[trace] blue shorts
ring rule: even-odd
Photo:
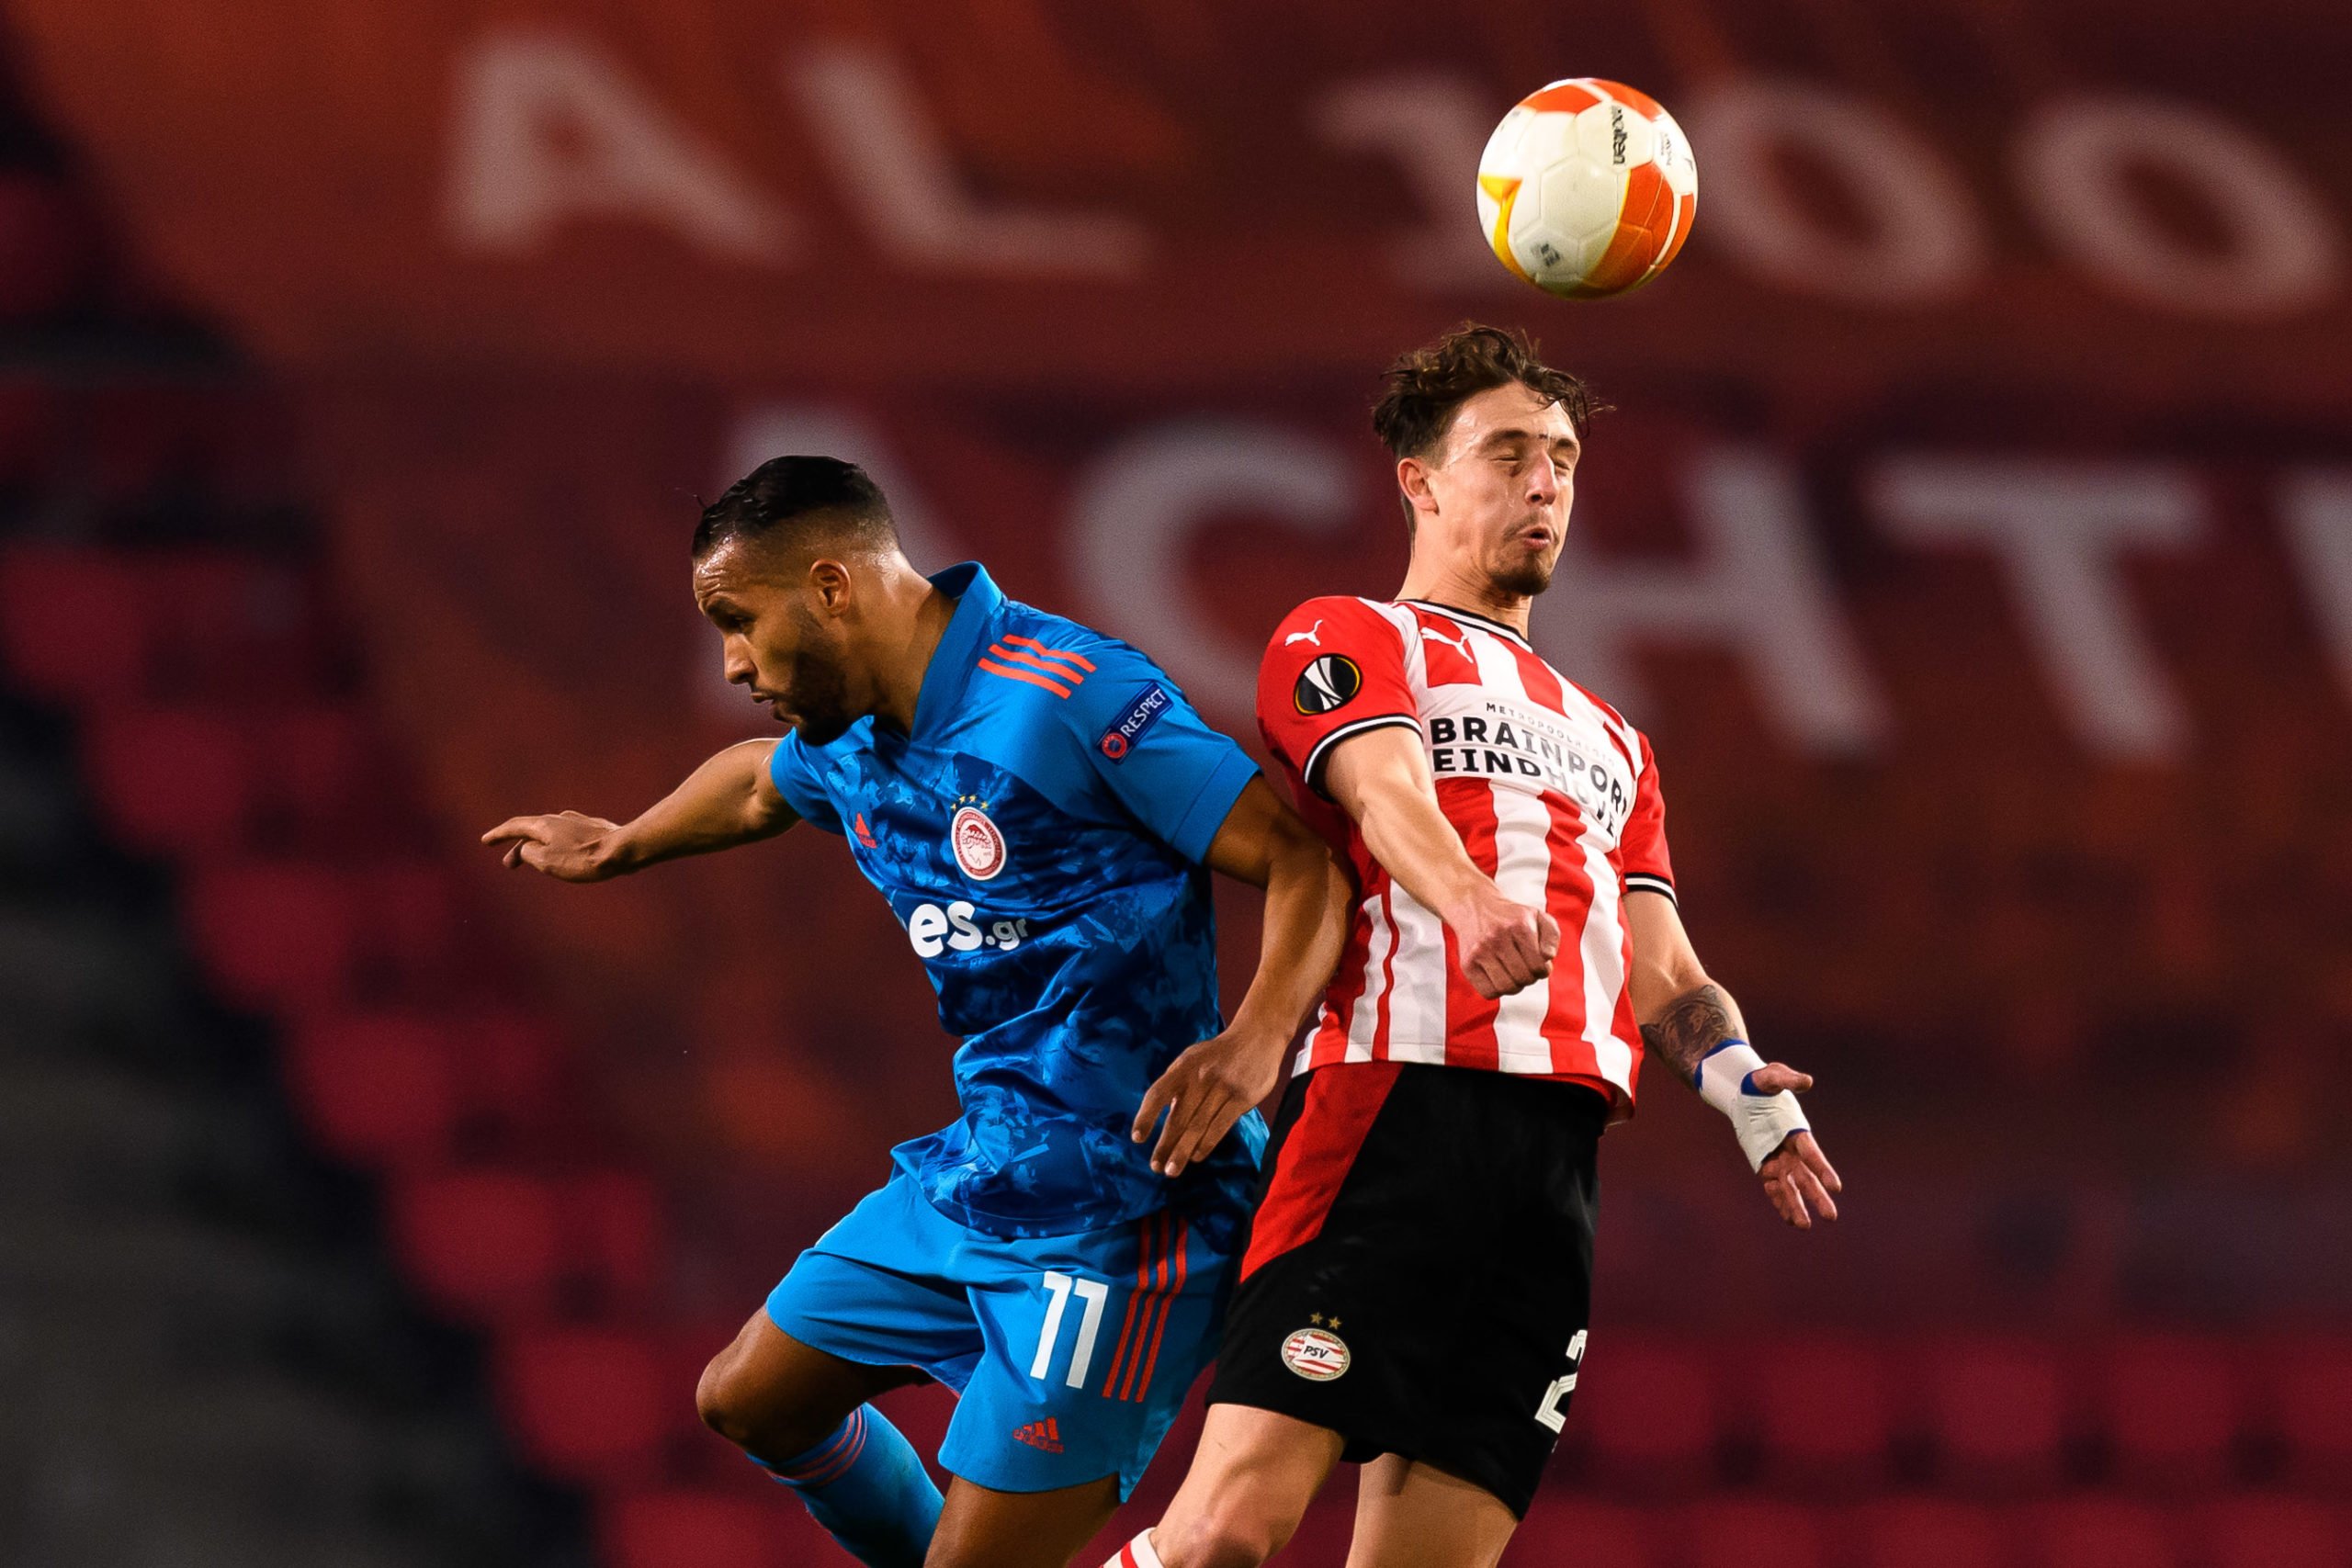
[[[899,1172],[807,1249],[767,1299],[769,1318],[793,1338],[854,1362],[916,1367],[960,1394],[938,1460],[951,1473],[993,1490],[1023,1493],[1057,1489],[1116,1474],[1122,1502],[1130,1495],[1216,1344],[1233,1260],[1210,1247],[1182,1219],[1165,1210],[1105,1229],[1052,1237],[1006,1241],[968,1229],[942,1216]]]

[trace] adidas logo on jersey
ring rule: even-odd
[[[1048,1417],[1042,1420],[1028,1423],[1015,1429],[1012,1435],[1014,1440],[1050,1453],[1063,1452],[1063,1445],[1058,1434],[1057,1418]]]

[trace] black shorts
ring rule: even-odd
[[[1208,1400],[1275,1411],[1341,1434],[1351,1463],[1392,1452],[1484,1487],[1523,1518],[1562,1427],[1588,1328],[1596,1189],[1596,1151],[1609,1109],[1601,1094],[1582,1086],[1458,1067],[1375,1062],[1329,1066],[1294,1079],[1283,1098]]]

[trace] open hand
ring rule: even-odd
[[[512,818],[482,836],[482,843],[503,848],[503,864],[508,867],[527,866],[566,882],[589,883],[618,875],[624,868],[613,853],[617,824],[570,810],[555,815]]]
[[[1809,1131],[1801,1130],[1792,1133],[1758,1169],[1769,1200],[1785,1223],[1800,1230],[1812,1228],[1811,1209],[1817,1208],[1825,1219],[1835,1222],[1838,1213],[1832,1195],[1842,1191],[1842,1182]],[[1749,1075],[1758,1093],[1804,1092],[1814,1087],[1812,1077],[1782,1064],[1771,1063]]]
[[[1159,1136],[1149,1158],[1153,1168],[1164,1177],[1176,1178],[1192,1163],[1210,1155],[1238,1119],[1270,1094],[1278,1077],[1285,1039],[1239,1036],[1230,1030],[1184,1051],[1147,1091],[1133,1125],[1131,1137],[1138,1144],[1149,1137],[1155,1122],[1160,1124]]]

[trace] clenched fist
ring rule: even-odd
[[[1561,942],[1558,923],[1543,909],[1511,901],[1488,881],[1443,917],[1454,933],[1462,968],[1479,996],[1491,999],[1511,995],[1550,974]]]

